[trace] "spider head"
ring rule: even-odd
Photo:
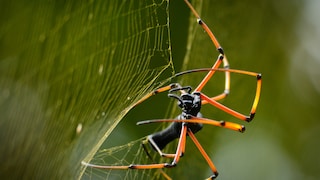
[[[174,94],[169,94],[169,97],[172,97],[177,99],[178,101],[178,106],[182,109],[183,113],[184,113],[187,115],[198,116],[196,115],[200,112],[201,106],[201,102],[200,93],[198,92],[195,92],[191,93],[184,93],[179,96],[178,96]]]

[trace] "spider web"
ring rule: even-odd
[[[114,164],[119,162],[124,165],[135,163],[143,164],[152,162],[140,148],[141,139],[123,145],[117,144],[110,150],[99,150],[103,143],[131,108],[136,101],[156,87],[165,83],[164,79],[173,74],[173,63],[171,57],[171,42],[170,37],[168,0],[134,0],[108,1],[100,0],[78,1],[74,0],[66,1],[47,1],[39,0],[27,2],[22,0],[0,2],[0,112],[1,116],[0,135],[0,142],[4,148],[0,148],[1,160],[1,166],[0,177],[10,177],[14,179],[45,179],[49,177],[53,179],[70,179],[74,178],[93,179],[106,179],[110,177],[128,179],[148,179],[163,178],[162,173],[157,170],[147,171],[101,171],[97,173],[95,169],[86,168],[81,165],[81,161],[110,165],[108,159],[120,160],[110,162]],[[184,64],[182,70],[197,68],[208,67],[212,66],[212,61],[206,61],[217,55],[204,56],[205,52],[193,52],[186,50],[190,55],[190,61]],[[187,49],[191,47],[193,39],[201,41],[198,45],[198,49],[214,52],[210,45],[204,44],[201,40],[206,39],[211,43],[206,34],[204,39],[198,37],[192,28],[197,26],[192,16]],[[169,113],[164,117],[173,118],[179,113],[172,114],[174,109],[169,106]],[[163,159],[158,159],[156,154],[151,157],[155,162],[167,162]],[[192,79],[197,84],[203,77],[198,75],[197,80]],[[190,163],[189,168],[201,167]],[[165,152],[173,152],[173,146]],[[179,175],[179,170],[175,167],[174,172]],[[195,155],[182,158],[186,161],[188,157],[196,157]],[[198,162],[194,159],[187,162]],[[200,0],[192,3],[200,3]]]
[[[197,174],[192,176],[198,177],[200,172],[204,172],[204,174],[210,174],[211,172],[205,172],[205,168],[201,169],[205,164],[200,157],[193,154],[192,156],[185,157],[183,158],[184,164],[179,164],[177,168],[169,169],[135,170],[109,170],[93,168],[87,168],[82,178],[85,179],[166,179],[167,175],[171,177],[171,175],[184,179],[192,177],[186,172],[186,169],[190,169]],[[148,151],[151,155],[151,159],[141,147],[141,143],[146,139],[144,137],[122,145],[118,144],[109,148],[102,148],[90,159],[85,162],[90,162],[91,164],[120,166],[134,164],[170,163],[171,159],[162,158],[149,147]],[[212,44],[207,36],[199,26],[195,22],[195,18],[192,14],[190,17],[190,24],[188,31],[188,40],[186,45],[187,49],[181,70],[205,67],[210,67],[215,60],[216,53]],[[216,86],[211,86],[210,93],[217,91],[217,93],[222,92],[224,80],[223,73],[215,75],[215,84],[221,84],[221,88]],[[190,76],[182,79],[189,85],[189,84],[193,86],[200,82],[203,77],[201,74],[192,74],[192,80]],[[198,11],[207,6],[207,12],[210,6],[203,5],[201,0],[192,3]],[[165,117],[175,118],[173,114],[178,114],[172,106],[168,106],[168,112]],[[163,152],[173,153],[176,147],[176,143],[170,143]],[[164,128],[165,124],[158,125],[158,130]],[[190,147],[188,146],[188,153],[193,151],[189,149]],[[222,111],[221,118],[225,117]],[[168,13],[168,9],[166,9],[167,15]],[[169,26],[165,27],[169,30]],[[197,61],[197,59],[201,59],[201,61]],[[210,137],[213,133],[211,131]],[[210,47],[208,48],[202,48],[204,47]],[[218,114],[214,112],[216,116]]]
[[[142,147],[141,143],[145,140],[145,138],[141,138],[134,141],[132,141],[126,144],[105,149],[102,149],[97,152],[94,157],[90,163],[102,165],[115,165],[113,166],[129,165],[133,163],[144,164],[151,164],[155,162],[170,162],[170,160],[165,160],[160,158],[151,148],[147,143],[148,154],[149,152],[153,158],[151,160],[150,158]],[[127,169],[129,170],[119,170],[101,169],[88,167],[85,173],[81,179],[164,179],[168,175],[165,173],[166,169],[151,169],[147,170],[143,169],[135,170]]]
[[[145,150],[141,147],[141,143],[147,138],[145,137],[126,143],[122,145],[117,144],[117,145],[106,148],[102,148],[97,151],[91,159],[90,158],[84,162],[89,162],[92,164],[103,165],[126,166],[132,164],[141,164],[164,163],[169,163],[173,160],[171,159],[159,157],[159,154],[149,147],[149,144],[147,144],[147,150],[151,157],[148,156]],[[95,168],[87,167],[81,179],[149,179],[166,179],[171,177],[171,169],[153,169],[145,170],[141,169],[137,170],[117,170],[99,169]],[[190,20],[193,24],[189,28],[189,37],[188,41],[187,46],[189,50],[185,56],[184,63],[183,70],[185,70],[189,60],[191,45],[194,40],[196,32],[195,26],[198,26],[196,25],[194,16],[190,16]],[[169,104],[167,110],[166,117],[173,117],[179,113],[174,111],[177,109],[173,108],[175,104]],[[165,152],[173,153],[176,147],[176,143],[171,143],[165,148]],[[156,131],[165,128],[166,124],[162,123],[163,124],[157,125]],[[199,1],[194,4],[196,8],[201,9],[202,1]],[[182,173],[183,169],[179,170],[175,169],[175,174]],[[169,22],[167,22],[165,27],[169,29]],[[166,14],[169,14],[167,6],[166,10]],[[194,165],[198,165],[195,161]],[[166,5],[169,6],[168,1]],[[108,144],[108,139],[106,143]],[[169,18],[166,20],[169,21]],[[109,143],[112,144],[116,143]]]
[[[167,77],[171,75],[173,71],[171,56],[168,16],[168,1],[163,0],[139,0],[133,1],[127,0],[115,1],[92,0],[83,2],[75,1],[63,1],[5,2],[1,2],[0,50],[0,107],[2,116],[0,129],[1,135],[1,142],[6,148],[1,148],[1,162],[6,171],[1,171],[1,177],[36,179],[46,179],[48,176],[53,179],[60,179],[81,178],[85,169],[81,164],[81,160],[90,160],[101,145],[136,101],[156,86],[160,85],[163,76]],[[94,172],[91,177],[96,177]]]
[[[164,0],[161,1],[149,0],[143,1],[124,1],[118,4],[118,7],[110,5],[111,9],[106,11],[114,14],[114,19],[107,21],[116,29],[108,31],[109,37],[126,37],[123,39],[115,39],[116,47],[126,51],[119,51],[120,60],[125,58],[123,68],[126,71],[121,71],[122,66],[119,67],[121,72],[121,77],[113,80],[115,81],[119,80],[127,82],[127,86],[131,88],[132,92],[126,95],[121,96],[127,99],[118,101],[131,102],[137,101],[147,90],[155,89],[155,85],[160,86],[168,80],[161,81],[161,76],[168,67],[172,66],[170,49],[171,45],[169,34],[169,12],[168,10],[169,2]],[[101,114],[101,118],[107,121],[103,126],[107,126],[106,131],[100,131],[105,134],[98,141],[84,159],[84,161],[104,165],[128,165],[134,162],[142,164],[150,163],[143,152],[140,146],[142,139],[125,144],[121,146],[117,146],[107,149],[101,149],[96,152],[117,125],[122,118],[131,108],[130,104],[120,112],[110,113],[119,115],[110,124],[109,118],[104,117],[104,110]],[[154,170],[145,170],[137,172],[131,171],[127,171],[101,170],[93,168],[87,168],[83,167],[80,177],[82,179],[153,179],[161,174],[154,173]],[[136,75],[126,75],[127,70],[129,72],[136,71]],[[118,65],[115,58],[113,63]],[[92,129],[98,128],[96,124]],[[116,54],[116,50],[110,52]],[[115,89],[121,90],[121,87]],[[110,105],[113,107],[119,105]],[[158,83],[153,82],[158,81]]]

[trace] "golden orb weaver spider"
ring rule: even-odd
[[[178,83],[174,83],[157,89],[140,99],[134,106],[136,106],[152,96],[162,92],[169,91],[168,96],[178,100],[178,106],[181,108],[182,112],[176,119],[156,119],[137,122],[137,125],[160,122],[172,122],[166,129],[147,136],[146,142],[152,146],[154,150],[158,152],[160,156],[173,159],[171,163],[136,164],[117,166],[111,166],[98,165],[82,162],[84,166],[103,169],[158,169],[175,167],[184,153],[186,144],[186,137],[189,136],[196,146],[208,164],[213,174],[207,179],[215,179],[218,175],[217,169],[204,149],[194,134],[202,129],[203,124],[205,124],[222,127],[240,132],[244,132],[245,128],[244,126],[236,123],[212,120],[212,119],[203,118],[200,112],[201,106],[205,104],[210,104],[241,120],[249,122],[253,119],[259,102],[262,81],[261,74],[242,70],[230,69],[228,61],[221,46],[214,35],[209,28],[200,17],[188,0],[184,0],[196,18],[198,23],[209,36],[219,53],[218,57],[212,68],[206,68],[190,70],[179,73],[174,76],[175,77],[188,73],[208,71],[207,75],[203,79],[193,92],[191,86],[182,86]],[[230,88],[230,73],[237,73],[256,77],[257,81],[256,94],[251,109],[250,114],[247,116],[232,109],[216,101],[223,99],[229,94]],[[213,97],[209,97],[200,91],[217,71],[221,71],[225,73],[225,89],[223,93]],[[170,154],[162,152],[162,149],[170,142],[177,138],[179,139],[175,154]],[[218,67],[223,63],[223,68]],[[175,93],[176,92],[180,92],[180,96]],[[145,149],[144,143],[143,148]],[[147,154],[149,153],[145,150]]]

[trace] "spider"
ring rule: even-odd
[[[174,77],[189,73],[207,71],[207,74],[197,87],[193,90],[190,86],[182,86],[178,83],[174,83],[157,89],[141,98],[134,106],[136,106],[152,96],[162,92],[168,91],[169,92],[168,96],[177,100],[182,112],[176,119],[156,119],[137,122],[137,125],[160,122],[171,122],[167,128],[159,132],[147,136],[145,143],[143,143],[144,150],[145,148],[144,144],[148,142],[154,150],[158,152],[160,156],[173,159],[171,163],[136,164],[133,164],[125,166],[112,166],[96,165],[82,162],[82,164],[89,167],[105,169],[158,169],[175,167],[185,152],[186,141],[186,137],[189,136],[196,146],[208,164],[213,174],[207,179],[215,179],[218,175],[217,169],[204,149],[194,134],[201,130],[204,124],[222,127],[241,132],[245,132],[245,127],[239,124],[225,121],[220,121],[204,118],[200,112],[202,104],[210,104],[241,120],[249,122],[253,119],[258,105],[261,90],[262,76],[258,73],[240,70],[232,69],[229,68],[229,64],[223,49],[210,29],[200,17],[188,0],[184,0],[187,5],[197,19],[197,22],[209,36],[219,53],[218,57],[212,68],[206,68],[190,70],[176,74]],[[230,88],[230,73],[237,73],[256,77],[257,81],[256,94],[251,109],[250,114],[247,116],[232,109],[218,102],[229,94]],[[217,70],[225,73],[225,90],[220,94],[214,97],[210,97],[201,92],[201,91]],[[171,154],[162,152],[162,149],[169,143],[178,138],[179,139],[175,153]],[[223,63],[223,68],[218,67]],[[145,150],[148,155],[150,157],[147,151]]]

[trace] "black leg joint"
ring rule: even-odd
[[[217,178],[218,174],[218,172],[215,172],[213,175],[208,178],[208,179],[212,179],[212,180]]]
[[[176,163],[174,162],[170,163],[172,164],[166,163],[165,162],[164,167],[167,168],[172,168],[176,166]]]
[[[245,126],[241,126],[241,129],[238,131],[242,133],[246,130]]]
[[[173,83],[171,84],[170,85],[171,89],[174,88],[178,87],[179,85],[177,83]]]
[[[224,55],[222,54],[220,54],[218,58],[220,58],[218,59],[222,61],[224,59]]]
[[[257,80],[260,80],[262,78],[262,74],[258,74],[257,76]]]
[[[255,113],[251,113],[249,117],[248,115],[246,118],[247,123],[248,122],[252,121],[255,115]]]
[[[222,47],[218,47],[220,48],[217,48],[218,52],[222,54],[223,55],[224,55],[224,51]]]
[[[180,157],[183,157],[184,155],[183,151],[180,155]]]
[[[127,167],[130,169],[136,169],[136,166],[133,164],[131,164]]]

